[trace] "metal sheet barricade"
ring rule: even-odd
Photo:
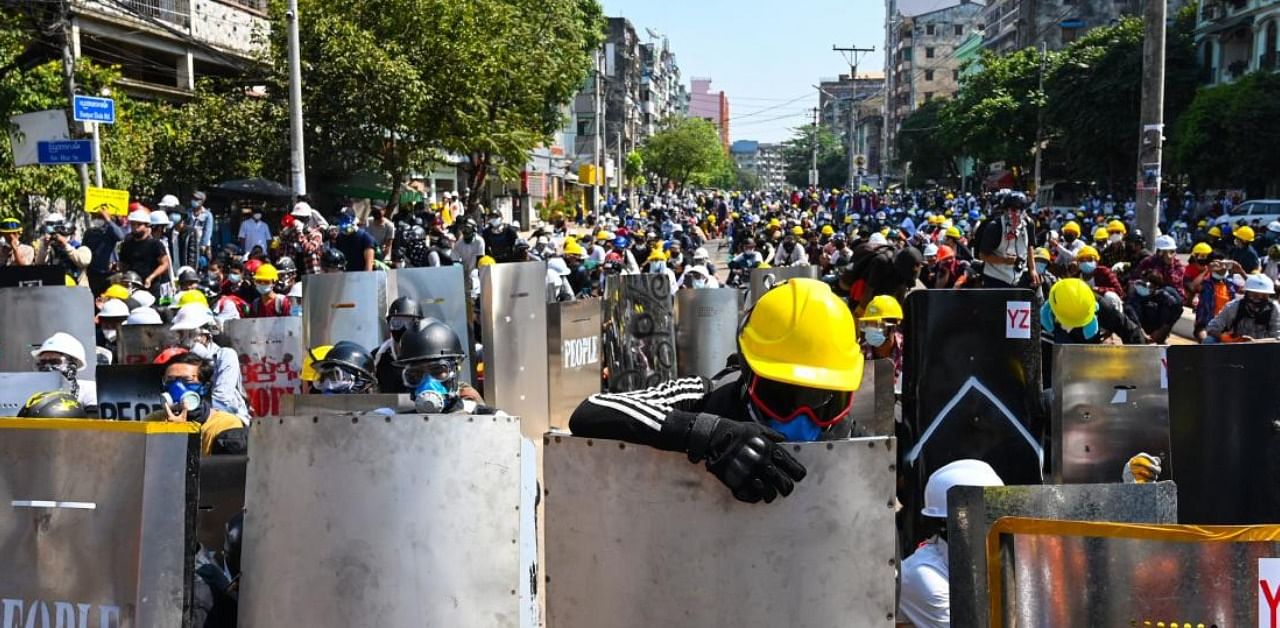
[[[986,539],[991,526],[1002,517],[1034,517],[1043,519],[1158,524],[1176,523],[1177,505],[1176,487],[1170,481],[1146,484],[1110,484],[983,487],[958,486],[951,489],[947,498],[948,514],[947,518],[951,615],[952,626],[959,628],[986,628],[989,622]]]
[[[552,429],[567,430],[569,418],[580,402],[590,395],[601,391],[601,369],[603,358],[601,343],[601,300],[593,298],[575,301],[547,304],[548,355],[547,360],[549,381],[549,425]]]
[[[1055,483],[1101,483],[1118,481],[1117,471],[1136,453],[1145,452],[1167,460],[1169,451],[1168,384],[1164,369],[1164,346],[1058,345],[1054,349],[1053,401],[1051,414],[1052,474]]]
[[[66,276],[64,269],[60,266],[48,265],[33,265],[31,266],[9,266],[0,268],[0,287],[65,286]]]
[[[248,457],[243,455],[212,455],[202,457],[199,462],[199,483],[197,521],[197,532],[199,541],[204,547],[216,550],[223,547],[226,525],[244,506]]]
[[[485,398],[491,406],[522,417],[526,437],[540,437],[549,424],[548,409],[546,266],[544,262],[524,262],[493,265],[479,269],[482,296],[481,323],[485,349]]]
[[[786,626],[895,625],[894,458],[892,438],[858,439],[788,445],[809,473],[790,496],[768,505],[740,503],[703,466],[690,464],[685,455],[607,441],[551,436],[544,444],[547,628],[650,628],[656,626]]]
[[[781,284],[792,278],[808,278],[817,279],[819,269],[815,266],[793,266],[795,267],[758,268],[751,270],[749,292],[745,299],[748,306],[753,306],[763,294],[773,287]]]
[[[99,415],[102,419],[115,420],[142,420],[152,413],[164,409],[162,399],[164,366],[152,364],[138,364],[136,365],[112,365],[99,367],[97,385]]]
[[[673,305],[668,276],[659,274],[611,276],[605,280],[603,333],[606,365],[608,369],[608,389],[612,392],[623,392],[643,389],[675,378],[677,374]]]
[[[195,512],[194,473],[199,441],[195,427],[184,424],[123,422],[94,420],[0,419],[0,498],[5,514],[0,520],[0,549],[5,559],[0,574],[0,624],[4,626],[84,626],[117,628],[178,627],[190,625],[184,607],[189,602],[188,581],[192,568]]]
[[[409,394],[384,393],[368,394],[330,395],[312,393],[308,394],[285,395],[280,398],[280,415],[286,416],[295,415],[323,415],[361,413],[386,408],[399,413],[415,413],[415,405]]]
[[[703,289],[680,289],[676,295],[676,338],[678,375],[682,377],[695,376],[710,378],[725,368],[727,359],[737,351],[737,329],[743,296],[742,291],[734,288]]]
[[[298,317],[270,317],[262,318],[231,320],[224,324],[224,332],[239,355],[242,380],[248,403],[255,416],[268,416],[281,414],[280,399],[286,395],[299,394],[301,387],[300,375],[304,348],[302,344],[302,319]]]
[[[386,299],[388,306],[402,295],[416,299],[422,307],[425,315],[444,322],[458,335],[463,347],[467,349],[463,373],[474,373],[471,357],[471,349],[474,341],[469,323],[464,280],[464,266],[457,264],[449,266],[395,269],[387,272],[387,294]]]
[[[0,332],[0,371],[11,372],[34,370],[35,362],[30,353],[56,332],[67,332],[81,342],[89,359],[86,368],[77,374],[80,379],[94,381],[97,363],[93,358],[96,342],[94,323],[94,298],[88,288],[59,286],[0,288],[0,309],[7,322],[4,330]]]
[[[1275,592],[1280,585],[1280,526],[1230,526],[1144,525],[1009,518],[997,522],[989,534],[987,549],[992,568],[990,602],[993,627],[1036,626],[1274,626],[1278,597]]]
[[[894,407],[896,402],[894,390],[895,367],[891,358],[874,359],[864,362],[863,376],[859,389],[855,394],[850,413],[850,419],[853,423],[850,436],[859,437],[894,435]]]
[[[385,318],[387,303],[386,274],[383,270],[303,275],[304,324],[303,329],[304,347],[309,348],[324,345],[330,345],[343,340],[355,342],[372,353],[387,336]]]
[[[239,621],[246,628],[289,626],[377,626],[390,627],[445,626],[465,628],[512,627],[518,624],[520,582],[531,575],[518,559],[519,519],[534,513],[520,509],[520,428],[513,417],[450,415],[357,416],[279,417],[252,424],[253,452],[249,464]],[[297,575],[307,574],[302,587]]]
[[[27,400],[36,393],[61,389],[64,381],[60,374],[51,372],[11,372],[9,373],[0,373],[0,417],[13,417],[24,407]]]
[[[178,346],[179,342],[178,333],[170,330],[168,325],[158,324],[149,324],[145,325],[124,325],[120,328],[117,347],[118,359],[118,365],[145,365],[152,364],[157,355],[166,348]]]
[[[1222,345],[1170,346],[1167,352],[1172,453],[1168,462],[1179,489],[1179,522],[1195,524],[1256,524],[1280,522],[1280,431],[1273,392],[1280,390],[1280,343],[1241,343]]]

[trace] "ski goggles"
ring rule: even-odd
[[[835,391],[804,387],[781,383],[754,376],[748,388],[748,396],[753,405],[768,419],[782,423],[788,423],[802,416],[807,416],[814,424],[824,428],[834,425],[847,417],[852,409],[853,393],[848,391]]]
[[[419,319],[414,317],[398,316],[393,316],[388,319],[388,326],[391,331],[402,331],[410,329]]]
[[[459,368],[459,361],[450,358],[416,362],[406,365],[402,373],[402,381],[404,385],[415,390],[427,376],[439,382],[446,383],[456,379]]]

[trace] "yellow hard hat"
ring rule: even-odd
[[[564,255],[586,256],[586,250],[575,240],[566,239],[563,248]]]
[[[323,360],[332,348],[332,345],[323,345],[312,348],[304,357],[302,368],[300,374],[300,380],[305,381],[312,382],[316,380],[318,376],[314,368],[314,363]]]
[[[781,221],[777,218],[771,218],[768,224],[769,227],[777,227],[781,226]]]
[[[737,212],[732,212],[730,216],[731,218],[736,220],[737,219],[739,218],[739,213]]]
[[[1209,244],[1202,242],[1194,244],[1190,254],[1198,256],[1203,255],[1209,255],[1213,252],[1212,248]]]
[[[1214,237],[1222,237],[1222,232],[1219,226],[1213,226],[1208,230],[1208,235]]]
[[[829,236],[834,235],[835,232],[833,226],[829,225],[823,225],[821,229],[821,234],[824,236]]]
[[[796,236],[802,236],[805,232],[803,228],[799,226],[792,227],[791,233]]]
[[[903,311],[897,300],[892,295],[877,295],[869,302],[863,316],[858,320],[872,320],[895,319],[900,320],[904,318]]]
[[[74,287],[78,286],[77,281],[70,275],[64,275],[64,286],[69,287]]]
[[[852,215],[846,215],[844,218],[844,223],[847,224],[852,224],[853,220],[853,219]]]
[[[888,237],[886,236],[888,236],[890,232],[890,228],[889,227],[885,227],[880,230],[881,235]]]
[[[1075,329],[1085,327],[1094,319],[1097,307],[1097,300],[1094,292],[1088,284],[1078,278],[1068,278],[1059,281],[1051,288],[1048,301],[1054,316],[1063,326],[1069,329]]]
[[[113,284],[104,291],[101,296],[105,299],[118,299],[124,301],[130,299],[130,292],[125,286],[118,284]]]
[[[1040,247],[1035,249],[1034,254],[1034,259],[1039,260],[1045,260],[1047,261],[1052,259],[1051,255],[1047,248]]]
[[[739,345],[744,359],[754,373],[768,380],[809,388],[839,391],[857,391],[860,385],[863,368],[863,357],[856,338],[853,318],[847,306],[822,281],[806,278],[795,278],[766,292],[754,306],[739,336]]]
[[[1099,227],[1094,233],[1094,240],[1098,242],[1106,241],[1109,236],[1107,229],[1103,227]]]
[[[1062,229],[1062,233],[1072,233],[1078,236],[1081,234],[1081,227],[1076,221],[1070,221],[1064,225]]]
[[[1107,224],[1106,228],[1108,232],[1114,232],[1123,234],[1128,232],[1125,224],[1119,220],[1112,220]]]
[[[707,216],[707,221],[711,224],[715,224],[717,220],[717,219],[716,215],[712,214]]]
[[[614,239],[614,234],[611,232],[602,230],[596,233],[595,239],[602,242],[612,240]]]
[[[766,269],[771,268],[771,264],[767,262],[762,262],[756,267]]]
[[[205,307],[209,306],[206,296],[201,292],[197,290],[187,290],[178,293],[176,303],[179,308],[193,303],[201,305]]]
[[[496,261],[492,256],[486,255],[479,258],[477,262],[477,266],[480,267],[495,265]]]
[[[945,236],[957,239],[961,238],[961,232],[956,226],[952,226],[947,228],[945,232]]]
[[[1100,259],[1099,253],[1095,247],[1086,245],[1084,246],[1076,253],[1075,258],[1077,261],[1088,260],[1094,260],[1096,261]]]
[[[1255,239],[1255,234],[1253,229],[1248,226],[1240,226],[1235,229],[1233,233],[1234,237],[1244,242],[1249,243]]]
[[[275,282],[279,280],[279,274],[276,268],[270,264],[263,264],[258,267],[253,276],[254,282],[266,281]]]
[[[659,246],[652,248],[646,261],[667,261],[669,257],[668,253]]]

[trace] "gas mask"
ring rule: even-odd
[[[790,385],[754,376],[747,390],[749,402],[749,411],[755,419],[783,435],[788,442],[810,442],[820,440],[825,432],[848,417],[854,396],[850,392],[830,391]]]
[[[188,413],[189,418],[198,419],[198,417],[206,414],[205,410],[204,398],[207,388],[203,383],[193,382],[175,378],[171,378],[164,381],[165,390],[163,396],[167,404],[180,404]]]

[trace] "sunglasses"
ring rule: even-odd
[[[783,423],[788,423],[802,416],[806,416],[816,425],[823,428],[829,427],[846,418],[852,409],[853,393],[845,391],[833,391],[803,387],[780,383],[754,376],[748,388],[748,396],[756,408],[769,419]]]

